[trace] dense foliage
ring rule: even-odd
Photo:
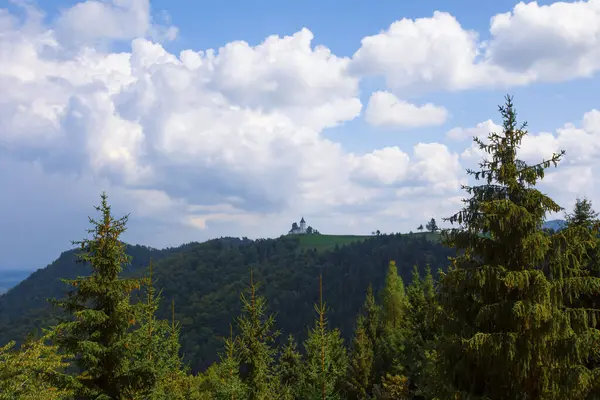
[[[573,212],[567,213],[565,228],[557,232],[542,227],[546,215],[562,208],[534,187],[550,165],[557,165],[564,153],[531,166],[516,157],[520,142],[527,133],[517,122],[511,97],[501,109],[503,132],[490,134],[487,140],[475,139],[488,156],[480,164],[481,171],[468,171],[480,185],[466,187],[465,207],[447,220],[459,226],[442,232],[445,248],[430,238],[438,228],[433,218],[427,225],[432,234],[382,235],[320,251],[302,244],[302,237],[284,237],[274,240],[221,239],[164,251],[125,246],[119,239],[127,220],[113,218],[105,194],[98,208],[102,219],[92,220],[91,237],[80,242],[79,258],[88,268],[64,280],[70,290],[53,303],[62,311],[53,316],[11,331],[39,326],[45,328],[41,337],[30,336],[19,349],[11,342],[0,348],[0,399],[165,399],[441,399],[488,399],[511,400],[598,399],[600,394],[600,279],[598,238],[600,223],[589,199],[578,199]],[[44,315],[48,310],[36,299],[25,300],[32,313],[6,302],[38,283],[36,275],[0,299],[1,322],[6,326]],[[128,267],[132,248],[145,263]],[[444,271],[446,256],[452,255],[449,267]]]

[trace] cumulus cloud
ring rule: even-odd
[[[446,133],[446,137],[450,139],[458,141],[462,141],[466,139],[471,139],[474,137],[483,138],[487,137],[489,133],[498,133],[502,132],[502,126],[495,124],[491,119],[486,121],[479,123],[474,127],[468,128],[457,127],[453,128]]]
[[[367,122],[375,126],[412,127],[433,126],[442,125],[447,119],[449,114],[447,110],[443,107],[429,103],[419,106],[398,99],[394,94],[382,91],[378,91],[371,95],[365,114],[365,118]]]
[[[561,61],[550,50],[523,64],[509,66],[509,47],[524,52],[529,35],[516,42],[507,41],[511,33],[545,19],[559,24],[568,12],[555,8],[516,6],[512,13],[493,19],[489,43],[482,43],[475,32],[466,31],[451,14],[437,12],[430,18],[397,21],[382,33],[364,38],[358,51],[350,58],[338,56],[325,46],[316,43],[311,30],[304,28],[288,36],[272,35],[255,45],[239,40],[215,49],[186,49],[175,55],[160,40],[173,38],[177,30],[164,15],[161,22],[152,13],[148,0],[85,1],[61,12],[56,20],[45,23],[42,13],[28,5],[25,21],[0,9],[0,168],[0,188],[27,182],[28,190],[15,190],[0,199],[0,218],[14,228],[13,237],[29,237],[26,232],[45,234],[34,217],[47,211],[44,192],[58,187],[51,200],[57,216],[81,218],[101,190],[107,190],[120,210],[133,211],[130,240],[158,246],[223,235],[273,236],[285,231],[292,220],[302,213],[323,231],[350,233],[408,230],[404,227],[456,207],[469,152],[478,157],[474,148],[460,155],[441,142],[350,151],[324,134],[329,129],[353,122],[362,112],[360,84],[365,75],[384,75],[389,88],[372,94],[364,115],[370,124],[400,127],[440,125],[450,117],[447,109],[430,103],[410,104],[401,100],[410,90],[454,90],[555,79]],[[594,177],[597,154],[600,114],[592,110],[579,125],[566,125],[553,134],[539,134],[523,143],[522,153],[532,158],[542,151],[565,147],[573,150],[570,180],[575,191],[587,177]],[[573,42],[587,68],[573,68],[572,78],[595,70],[594,51],[578,43],[588,43],[595,30],[588,28],[571,37],[563,31],[556,31]],[[472,128],[450,130],[446,136],[458,140],[497,127],[491,120]],[[36,209],[29,220],[12,212],[20,203]],[[65,241],[79,237],[66,226],[52,238]],[[131,44],[125,51],[114,52],[109,45],[115,41]],[[597,0],[576,7],[597,7]],[[29,203],[18,200],[28,196],[37,198]],[[48,226],[59,222],[48,216]]]
[[[386,187],[436,185],[435,168],[445,173],[440,179],[447,180],[449,168],[440,164],[454,159],[424,153],[421,144],[406,152],[397,147],[351,154],[323,135],[323,130],[347,123],[360,115],[359,78],[349,71],[350,59],[334,55],[327,47],[313,44],[313,34],[306,28],[288,36],[270,36],[254,47],[240,40],[217,49],[185,50],[175,55],[147,36],[153,25],[147,1],[85,2],[64,11],[53,28],[31,20],[21,21],[4,11],[1,15],[0,80],[4,89],[0,98],[0,115],[4,122],[0,130],[0,154],[22,169],[35,164],[37,173],[22,177],[33,184],[45,174],[59,178],[62,185],[82,185],[85,195],[72,194],[71,202],[92,203],[88,193],[108,190],[119,204],[130,206],[140,227],[147,229],[151,221],[158,226],[153,240],[134,227],[130,235],[148,244],[173,243],[166,232],[179,229],[191,238],[200,238],[232,234],[272,235],[286,229],[290,217],[302,212],[333,227],[342,225],[334,216],[351,209],[368,221],[367,207],[379,203],[383,209],[394,208],[397,195]],[[86,29],[85,25],[75,23],[95,9],[102,18],[114,15],[119,24],[90,26],[82,43],[64,42],[63,29]],[[115,53],[90,44],[96,39],[122,40],[133,37],[130,52]],[[21,230],[32,229],[31,222],[20,224]],[[11,207],[4,207],[0,212],[8,218]],[[28,23],[36,29],[20,29]],[[425,105],[420,112],[431,112]]]
[[[463,28],[456,18],[448,13],[435,11],[431,18],[403,19],[392,23],[387,30],[375,35],[365,37],[353,57],[351,68],[357,73],[384,77],[389,88],[396,92],[410,91],[423,92],[437,90],[462,90],[480,87],[502,87],[528,84],[534,82],[562,81],[582,77],[589,77],[600,69],[600,0],[561,2],[541,6],[534,2],[517,4],[512,11],[493,16],[490,21],[490,40],[481,41],[477,32]]]

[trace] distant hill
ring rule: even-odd
[[[228,326],[240,312],[239,292],[247,286],[250,268],[263,287],[259,290],[268,298],[270,310],[277,314],[277,327],[287,334],[292,332],[300,341],[306,336],[307,328],[314,323],[314,304],[318,299],[318,275],[323,274],[324,297],[331,310],[328,317],[332,327],[339,327],[347,341],[353,331],[356,315],[363,302],[367,287],[371,282],[376,292],[382,287],[389,260],[396,260],[400,274],[407,283],[411,280],[413,265],[422,269],[429,264],[434,272],[447,266],[447,257],[454,254],[453,250],[439,245],[436,234],[419,233],[404,235],[353,236],[317,235],[293,235],[272,239],[253,240],[232,238],[221,238],[202,243],[191,243],[174,249],[158,250],[137,246],[128,246],[128,253],[134,257],[132,266],[126,271],[125,275],[137,275],[144,271],[151,257],[155,260],[154,273],[157,288],[162,290],[163,301],[159,310],[159,317],[170,319],[169,302],[174,299],[176,317],[182,328],[181,340],[183,353],[195,371],[201,370],[217,360],[217,354],[222,348],[222,337],[228,335]],[[59,281],[59,277],[71,277],[88,273],[84,267],[73,262],[74,251],[68,251],[49,266],[36,272],[8,293],[0,297],[0,346],[12,339],[21,339],[32,329],[47,326],[55,314],[45,301],[46,297],[60,297],[66,293],[66,286]]]
[[[27,270],[0,270],[0,294],[4,293],[28,277],[32,272]]]
[[[566,224],[566,221],[561,219],[558,219],[554,220],[547,221],[543,224],[543,228],[547,229],[551,229],[557,231],[558,231],[564,228]]]

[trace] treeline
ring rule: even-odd
[[[291,335],[280,345],[276,317],[268,312],[266,300],[252,272],[240,296],[241,315],[233,321],[218,362],[199,374],[191,374],[181,359],[179,339],[180,327],[174,317],[177,303],[171,305],[172,319],[158,319],[156,312],[161,296],[154,291],[152,268],[146,278],[122,278],[121,267],[129,261],[119,237],[125,228],[126,219],[115,220],[103,195],[100,221],[93,221],[93,238],[80,242],[81,259],[93,269],[91,275],[65,281],[73,288],[66,299],[53,301],[65,314],[39,338],[30,338],[20,350],[1,349],[0,398],[10,399],[442,399],[600,399],[600,283],[598,241],[600,224],[589,200],[578,200],[563,230],[553,233],[541,228],[546,214],[562,211],[554,201],[535,188],[547,168],[560,162],[564,151],[534,166],[517,159],[518,148],[526,132],[525,125],[518,125],[511,97],[499,108],[503,119],[503,133],[491,133],[486,142],[474,139],[487,156],[476,171],[467,171],[481,185],[465,187],[469,196],[463,209],[447,219],[458,227],[442,231],[444,243],[457,251],[446,272],[440,272],[437,282],[428,270],[422,275],[416,268],[410,285],[405,287],[394,262],[390,262],[382,290],[367,290],[363,306],[356,317],[352,339],[346,344],[339,329],[330,326],[326,294],[320,280],[312,327],[300,344]]]

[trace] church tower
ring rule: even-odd
[[[306,233],[306,223],[303,217],[302,218],[300,222],[300,232],[302,233]]]

